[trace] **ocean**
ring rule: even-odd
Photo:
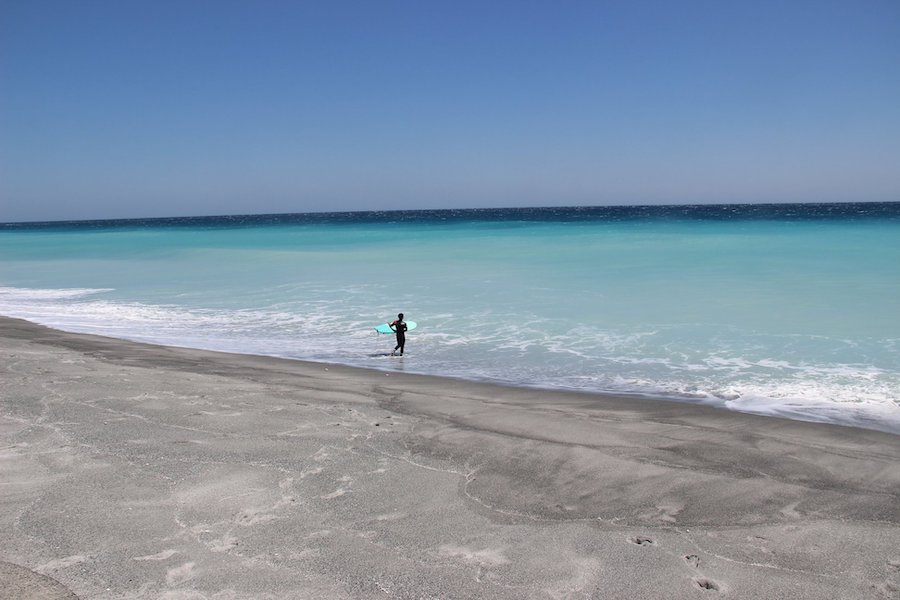
[[[61,329],[163,344],[273,356],[543,388],[605,392],[705,404],[732,410],[843,424],[900,433],[900,203],[541,208],[328,213],[70,222],[0,224],[0,313]],[[408,336],[406,356],[390,357],[395,340],[372,329],[401,313],[419,324]]]

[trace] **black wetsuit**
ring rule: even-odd
[[[407,330],[407,326],[405,322],[398,320],[396,320],[390,324],[393,330],[394,329],[396,333],[397,345],[394,350],[395,353],[399,348],[401,356],[403,355],[405,343],[405,333]]]

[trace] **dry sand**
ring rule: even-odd
[[[0,319],[0,598],[164,598],[168,600],[270,598],[670,598],[860,599],[900,597],[900,435],[755,416],[684,404],[511,388],[276,359],[169,348],[55,331],[17,320]]]

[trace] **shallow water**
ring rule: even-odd
[[[176,345],[270,355],[535,386],[670,397],[751,412],[841,423],[900,432],[900,203],[883,204],[656,207],[389,212],[0,225],[0,313],[64,329]],[[385,358],[394,341],[371,330],[402,311],[420,326],[408,336],[407,357]]]

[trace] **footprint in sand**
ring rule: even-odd
[[[722,591],[721,585],[711,579],[705,578],[694,578],[693,581],[695,585],[700,589],[708,591],[714,591],[718,592]]]
[[[237,515],[234,520],[235,523],[242,526],[250,526],[277,519],[276,515],[253,509],[246,509]]]
[[[628,538],[628,541],[634,544],[641,546],[646,546],[655,545],[656,543],[654,540],[648,537],[641,536],[632,537]]]
[[[720,592],[724,591],[723,585],[716,581],[703,576],[698,573],[698,576],[692,578],[693,585],[697,588],[705,591],[716,592]],[[689,554],[684,556],[684,559],[689,566],[693,569],[698,570],[700,565],[700,557],[695,554]]]

